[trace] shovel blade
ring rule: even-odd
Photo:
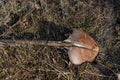
[[[88,61],[88,62],[92,62],[94,60],[98,53],[99,49],[98,45],[97,44],[94,40],[93,38],[83,31],[82,31],[75,29],[74,29],[72,34],[70,36],[66,41],[72,42],[74,46],[74,44],[77,45],[75,44],[79,45],[75,47],[71,47],[68,52],[69,58],[72,63],[76,65],[78,65]]]

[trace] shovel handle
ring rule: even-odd
[[[35,45],[48,46],[61,47],[76,47],[83,48],[91,50],[94,50],[92,48],[78,44],[73,43],[64,41],[50,41],[36,40],[0,40],[0,47],[3,47],[7,45],[8,46],[19,46],[23,44],[24,46],[24,44]]]
[[[58,41],[49,41],[35,40],[30,40],[32,41],[28,40],[0,40],[0,47],[2,47],[6,45],[13,46],[21,46],[19,45],[24,44],[37,45],[48,46],[61,47],[71,47],[72,45],[72,44],[68,42]]]

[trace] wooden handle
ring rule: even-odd
[[[36,40],[0,40],[0,47],[9,46],[19,46],[24,44],[35,45],[49,46],[60,47],[78,47],[87,49],[92,50],[94,50],[86,46],[76,43],[69,42],[63,41],[50,41]]]
[[[19,45],[24,44],[37,45],[49,46],[60,47],[68,47],[72,46],[72,44],[68,42],[58,41],[49,41],[35,40],[31,41],[33,40],[29,41],[31,40],[13,40],[15,41],[11,40],[0,40],[0,46],[2,47],[6,45],[13,46],[21,46]]]

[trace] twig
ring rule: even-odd
[[[110,77],[112,76],[108,76],[95,73],[88,71],[83,72],[85,73],[96,76],[103,77]]]

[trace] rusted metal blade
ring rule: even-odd
[[[73,32],[67,40],[64,41],[67,42],[71,42],[77,46],[82,46],[80,47],[71,47],[68,52],[69,58],[72,63],[76,65],[79,65],[83,63],[89,61],[87,62],[92,62],[94,60],[98,53],[99,49],[98,45],[97,44],[93,39],[93,38],[88,35],[88,34],[83,31],[82,31],[75,29],[74,28]]]

